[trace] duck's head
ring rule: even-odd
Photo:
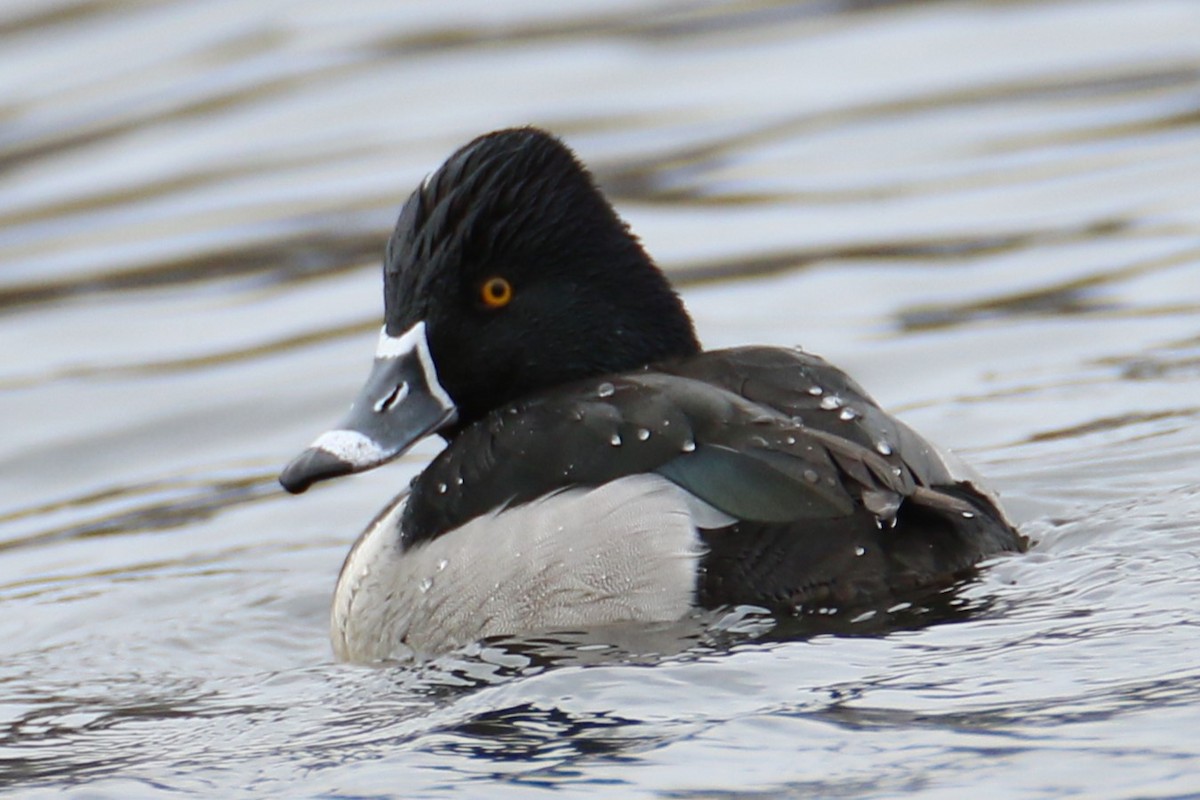
[[[506,402],[576,380],[621,371],[699,351],[692,324],[677,295],[596,186],[588,171],[558,139],[538,129],[522,128],[489,133],[459,149],[407,199],[386,249],[384,264],[385,323],[370,376],[345,419],[286,466],[279,480],[288,491],[300,493],[316,481],[369,469],[399,456],[418,440],[436,431],[450,440],[460,430]]]

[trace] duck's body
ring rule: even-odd
[[[861,606],[889,602],[895,594],[950,581],[986,555],[1024,546],[996,503],[912,430],[885,413],[845,374],[812,354],[760,346],[702,353],[679,300],[566,148],[547,134],[523,128],[483,136],[458,152],[407,203],[389,247],[385,272],[387,320],[372,377],[342,427],[324,436],[284,471],[284,487],[301,492],[315,480],[374,467],[436,430],[449,444],[413,482],[407,501],[394,501],[364,534],[346,561],[335,595],[332,638],[339,657],[359,661],[386,658],[405,648],[431,653],[485,636],[678,618],[697,605],[753,604],[778,609]]]

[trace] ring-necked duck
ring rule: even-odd
[[[342,567],[332,610],[333,649],[344,659],[367,662],[409,652],[432,653],[492,635],[680,618],[697,605],[753,604],[779,610],[858,607],[885,603],[917,587],[947,583],[989,554],[1025,547],[995,500],[909,427],[888,415],[846,374],[812,354],[769,346],[702,352],[682,302],[569,149],[543,130],[524,128],[487,133],[459,150],[407,199],[386,249],[384,268],[385,319],[372,372],[346,418],[287,466],[279,479],[288,492],[302,492],[314,482],[379,466],[430,434],[440,434],[448,445],[361,535]]]

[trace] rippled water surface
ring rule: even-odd
[[[1178,797],[1200,795],[1200,3],[1178,2],[632,2],[392,2],[9,0],[0,5],[0,701],[0,787],[18,795],[139,796],[519,797],[972,796]],[[356,668],[333,663],[325,633],[329,593],[346,548],[374,513],[436,450],[426,443],[397,464],[293,499],[275,487],[275,470],[339,414],[365,375],[381,310],[377,259],[400,202],[452,149],[480,132],[520,122],[550,126],[578,149],[684,294],[706,344],[799,343],[838,362],[917,428],[967,457],[999,487],[1034,548],[1000,560],[938,609],[897,609],[893,620],[834,632],[748,614],[645,631],[494,642],[418,667]]]

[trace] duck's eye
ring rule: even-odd
[[[513,294],[513,289],[511,285],[505,278],[497,276],[488,279],[481,285],[481,299],[486,307],[496,309],[506,306],[511,301]]]

